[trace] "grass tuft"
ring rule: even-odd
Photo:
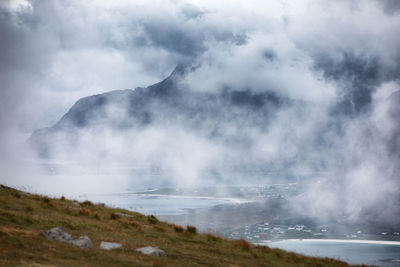
[[[187,225],[186,229],[189,233],[193,234],[197,234],[197,228],[193,226],[189,225]]]
[[[180,233],[184,232],[184,228],[178,225],[175,225],[174,223],[173,227],[175,231],[175,232]]]
[[[90,201],[87,200],[81,203],[83,206],[93,206],[94,204]]]
[[[30,206],[26,206],[25,209],[27,212],[32,212],[33,210],[34,209]]]
[[[98,219],[96,220],[100,220],[100,216],[99,213],[95,212],[93,214],[93,218]]]
[[[235,245],[241,248],[245,251],[250,251],[252,248],[254,246],[247,241],[243,239],[238,239],[233,241]]]
[[[159,222],[157,218],[153,215],[149,215],[151,216],[148,216],[148,222],[151,224],[155,224]]]
[[[140,224],[134,221],[129,221],[129,223],[128,223],[130,226],[139,228],[142,226]]]
[[[222,238],[213,234],[207,234],[206,237],[207,237],[207,241],[218,242],[222,242],[223,240]]]
[[[154,228],[155,229],[160,232],[165,232],[165,228],[161,226],[157,225],[155,225]]]
[[[120,216],[114,213],[113,212],[110,216],[111,219],[115,220],[119,218]]]
[[[47,197],[43,197],[42,200],[46,205],[44,207],[48,208],[50,207],[54,207],[54,204],[51,198]]]
[[[91,212],[90,210],[85,208],[81,208],[79,212],[79,214],[86,216],[88,216],[92,213]]]

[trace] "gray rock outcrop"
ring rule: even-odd
[[[63,227],[56,227],[44,232],[43,233],[44,237],[48,238],[46,239],[67,243],[69,243],[79,247],[82,248],[88,249],[93,247],[93,246],[92,242],[88,236],[82,236],[77,239],[74,239],[72,235],[67,232]]]
[[[146,246],[148,247],[144,247],[136,249],[137,252],[140,252],[146,255],[162,257],[167,257],[166,253],[162,250],[160,248],[156,247]]]
[[[74,240],[73,236],[66,231],[63,227],[56,227],[44,232],[43,234],[47,239],[62,242],[67,242],[67,243],[73,240]]]

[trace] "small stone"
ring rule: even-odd
[[[146,246],[148,247],[144,247],[136,249],[137,252],[140,252],[146,255],[162,257],[167,257],[166,253],[162,250],[160,248],[156,247]]]
[[[71,204],[72,207],[77,208],[81,208],[81,206],[79,202],[75,201],[74,200]]]
[[[105,250],[120,249],[124,246],[123,245],[119,243],[109,242],[102,241],[100,245],[100,248]]]
[[[117,213],[113,213],[116,215],[126,217],[132,217],[132,218],[135,216],[127,214],[119,212],[115,212]]]
[[[77,239],[69,242],[70,243],[81,248],[88,249],[92,248],[93,246],[91,239],[87,236],[82,236]]]

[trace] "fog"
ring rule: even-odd
[[[293,206],[304,213],[352,221],[369,220],[393,225],[400,223],[400,190],[399,98],[396,93],[400,90],[400,8],[396,1],[306,1],[302,2],[284,1],[188,1],[70,1],[8,0],[0,3],[0,182],[35,192],[71,195],[78,193],[114,192],[164,186],[184,187],[263,184],[293,181],[311,183],[310,190],[295,200]],[[135,89],[107,95],[108,105],[80,102],[93,109],[80,127],[71,117],[61,119],[80,98],[121,89]],[[35,130],[52,126],[56,130],[45,140],[49,150],[46,157],[40,157],[27,141]],[[167,78],[177,65],[179,71],[168,80],[173,91],[168,97],[146,95],[150,86]],[[129,99],[136,99],[134,107]]]

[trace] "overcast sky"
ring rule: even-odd
[[[386,69],[380,69],[379,79],[394,79],[390,75],[397,75],[399,68],[399,24],[398,1],[288,1],[194,1],[80,1],[76,0],[52,1],[3,0],[0,4],[0,102],[0,126],[3,130],[12,127],[28,132],[53,123],[80,97],[117,89],[133,88],[152,84],[167,76],[179,62],[200,62],[204,66],[191,77],[193,87],[198,90],[218,90],[220,84],[229,83],[237,87],[251,87],[255,90],[271,88],[297,98],[325,101],[337,96],[338,91],[334,84],[324,78],[324,65],[333,60],[340,64],[344,53],[364,58],[366,63],[373,62]],[[300,90],[297,84],[302,84],[308,90]]]
[[[335,209],[344,202],[346,212],[357,213],[363,202],[370,207],[384,202],[398,213],[391,221],[400,219],[399,198],[394,196],[400,185],[398,177],[388,173],[397,170],[398,160],[388,155],[386,142],[393,134],[392,120],[387,116],[386,99],[394,92],[400,90],[400,1],[392,0],[317,1],[211,0],[138,0],[134,1],[126,0],[0,0],[0,150],[19,154],[12,144],[25,141],[34,130],[53,125],[79,98],[113,90],[149,86],[167,77],[178,64],[196,66],[196,70],[188,74],[184,81],[187,90],[199,92],[219,92],[227,87],[237,90],[250,90],[256,93],[268,91],[308,105],[310,113],[306,120],[299,121],[299,109],[294,108],[278,114],[269,132],[255,135],[253,154],[278,160],[297,153],[295,146],[303,144],[321,130],[319,126],[327,120],[339,119],[343,128],[340,136],[325,136],[333,146],[323,156],[330,159],[325,168],[335,175],[330,182],[315,188],[305,203],[327,203],[310,209],[316,211]],[[195,167],[213,149],[208,140],[201,140],[187,132],[178,132],[182,142],[176,145],[180,159],[188,159],[185,153],[198,152],[198,158],[188,164]],[[176,138],[177,134],[155,128],[143,133],[140,146]],[[14,169],[2,161],[9,153],[0,154],[0,170],[12,180]],[[222,153],[215,151],[213,161],[230,154],[229,150]],[[318,150],[311,146],[311,155],[319,158]],[[344,193],[342,199],[334,198],[338,192]],[[367,200],[365,191],[374,191]],[[169,164],[173,165],[177,162],[171,156]],[[299,173],[308,166],[298,166]],[[315,201],[321,196],[329,201]],[[196,169],[183,168],[187,173]],[[123,142],[120,153],[125,154]]]

